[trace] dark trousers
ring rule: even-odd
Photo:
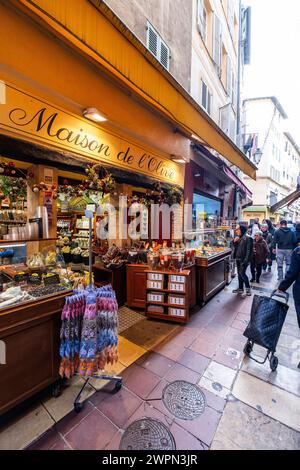
[[[269,261],[263,264],[263,269],[266,270],[268,266],[269,267],[272,267],[273,262],[271,261],[273,260],[267,260]]]
[[[252,279],[255,279],[257,283],[258,282],[259,282],[261,274],[262,274],[263,263],[259,264],[257,264],[253,262],[251,262],[251,269]]]
[[[244,283],[246,288],[250,288],[250,284],[249,279],[246,273],[248,266],[248,264],[242,264],[242,261],[237,260],[236,262],[237,266],[238,278],[239,285],[239,289],[242,290],[244,289]]]
[[[298,325],[300,329],[300,301],[294,300],[297,315]]]

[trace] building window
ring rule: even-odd
[[[227,0],[227,17],[228,21],[229,29],[232,39],[234,39],[235,20],[234,8],[234,4],[233,0]]]
[[[211,106],[212,96],[205,82],[202,79],[202,96],[201,101],[202,107],[206,110],[208,114],[211,114]]]
[[[200,34],[204,42],[206,43],[207,37],[207,11],[205,7],[204,0],[198,0],[198,16],[197,14],[198,22],[198,26]]]
[[[170,49],[166,44],[161,37],[148,21],[147,24],[147,48],[166,69],[169,70],[170,54]]]
[[[221,70],[221,62],[222,46],[222,42],[221,37],[222,39],[221,28],[221,23],[217,15],[215,13],[214,15],[214,33],[213,38],[214,36],[213,45],[213,59],[217,69],[218,73],[219,77],[220,76]]]

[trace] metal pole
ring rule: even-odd
[[[92,275],[92,219],[90,216],[89,221],[89,286],[91,287],[93,286]]]

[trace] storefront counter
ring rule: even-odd
[[[61,313],[65,300],[66,295],[70,295],[71,291],[65,291],[41,299],[25,302],[0,311],[0,344],[1,350],[0,363],[0,415],[48,386],[55,383],[59,378],[59,361],[60,327]]]
[[[226,248],[223,252],[208,256],[196,256],[197,280],[197,303],[201,305],[205,304],[208,300],[225,287],[227,280],[226,274],[229,261],[230,263],[231,250]]]

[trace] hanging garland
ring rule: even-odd
[[[0,176],[0,199],[2,200],[8,198],[13,201],[15,201],[22,198],[25,199],[27,195],[27,184],[26,180],[22,178],[18,178],[10,176]]]
[[[112,193],[116,187],[116,182],[111,173],[109,173],[101,164],[88,163],[85,171],[87,179],[83,182],[88,185],[88,189],[95,191],[100,191],[104,194]]]

